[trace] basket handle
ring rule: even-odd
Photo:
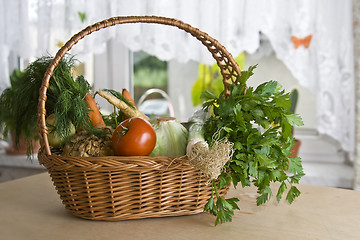
[[[228,90],[229,85],[233,84],[241,73],[238,65],[230,53],[218,41],[199,29],[195,28],[188,24],[176,19],[154,16],[121,16],[117,17],[114,17],[101,21],[87,27],[76,34],[69,40],[66,43],[57,53],[45,72],[39,92],[38,115],[38,127],[41,146],[41,151],[50,156],[51,152],[48,141],[48,131],[45,120],[46,113],[45,104],[47,98],[46,93],[49,86],[49,81],[55,69],[59,62],[72,47],[80,40],[86,36],[98,30],[120,24],[133,23],[153,23],[167,25],[176,27],[189,33],[201,42],[206,47],[216,61],[221,71],[223,78],[224,89]]]

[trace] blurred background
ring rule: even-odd
[[[360,38],[360,5],[358,1],[344,0],[293,1],[279,0],[200,0],[196,1],[184,0],[171,1],[159,0],[118,0],[114,1],[78,0],[14,0],[10,1],[0,0],[0,93],[10,85],[9,77],[14,69],[23,69],[38,57],[46,55],[54,56],[59,48],[76,33],[87,26],[114,16],[145,15],[155,15],[179,19],[207,33],[221,43],[236,59],[241,69],[257,64],[254,76],[247,83],[255,87],[265,81],[278,80],[287,92],[298,91],[295,112],[303,118],[304,126],[294,128],[294,136],[301,141],[299,155],[303,161],[306,176],[302,179],[302,183],[346,188],[360,189],[360,158],[356,150],[360,138],[356,134],[360,120],[356,110],[359,95],[360,71],[359,67],[360,49],[358,45]],[[201,104],[199,97],[202,90],[221,91],[221,79],[214,60],[209,51],[195,38],[183,31],[172,27],[153,24],[127,24],[100,30],[81,40],[70,52],[78,60],[76,72],[85,76],[94,89],[109,88],[121,91],[122,87],[129,89],[139,108],[147,114],[172,115],[185,122]],[[8,156],[4,150],[11,139],[3,137],[0,146],[0,182],[43,171],[34,157],[33,161],[26,160],[26,156]],[[112,112],[112,107],[97,97],[102,112]]]

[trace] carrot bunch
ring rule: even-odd
[[[113,90],[98,90],[96,93],[98,94],[121,111],[126,119],[133,117],[141,117],[149,121],[149,117],[148,117],[136,108],[134,100],[131,95],[129,91],[124,87],[121,94]],[[89,116],[91,124],[95,127],[102,126],[106,125],[97,105],[96,101],[95,101],[93,96],[89,93],[86,93],[84,100],[86,101],[89,111]],[[110,92],[111,94],[107,93]]]
[[[116,91],[110,90],[98,90],[97,93],[98,94],[104,98],[110,103],[117,108],[122,112],[125,118],[125,119],[133,117],[140,117],[149,120],[149,117],[147,116],[136,108],[134,101],[131,96],[129,92],[125,89],[123,89],[122,94],[117,93]]]
[[[135,108],[135,104],[134,100],[131,95],[129,91],[125,88],[122,89],[122,94]]]
[[[86,101],[89,111],[89,118],[91,123],[94,127],[101,126],[105,126],[105,123],[97,105],[93,97],[90,93],[87,93],[84,98],[85,102]]]

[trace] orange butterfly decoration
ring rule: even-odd
[[[308,48],[310,44],[312,37],[311,33],[310,35],[309,35],[304,38],[298,38],[295,36],[291,36],[291,39],[294,45],[294,46],[296,49],[302,45],[303,46],[306,48]]]

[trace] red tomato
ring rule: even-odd
[[[136,117],[132,117],[134,118],[127,119],[121,123],[119,125],[115,130],[112,137],[112,144],[115,154],[121,156],[145,156],[150,154],[153,150],[155,146],[156,142],[156,135],[155,131],[151,125],[148,121],[142,118]]]

